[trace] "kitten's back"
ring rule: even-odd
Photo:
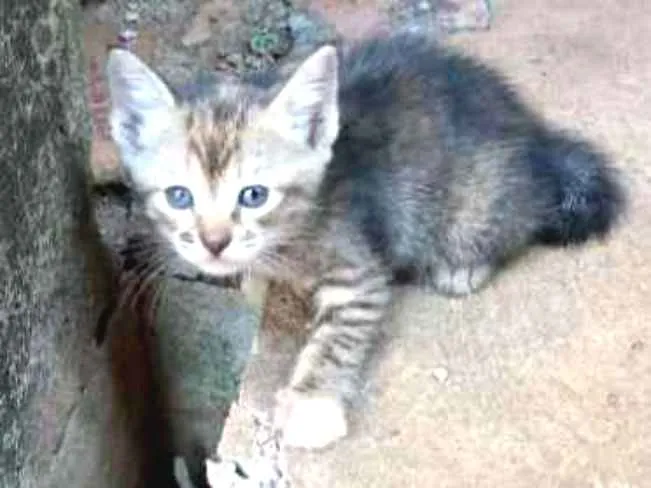
[[[533,240],[556,243],[580,242],[594,235],[605,235],[621,210],[623,195],[606,159],[586,143],[573,141],[547,127],[516,95],[500,74],[468,58],[445,49],[415,34],[366,41],[342,50],[340,74],[341,131],[321,195],[362,226],[370,242],[395,266],[421,264],[424,254],[452,265],[469,261],[492,261],[501,259]]]

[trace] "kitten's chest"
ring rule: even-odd
[[[317,243],[308,243],[306,242],[299,245],[285,246],[278,248],[277,253],[281,257],[279,266],[274,266],[273,269],[266,269],[262,272],[268,280],[287,282],[296,289],[309,293],[313,291],[321,276],[328,265],[328,253],[323,250]]]

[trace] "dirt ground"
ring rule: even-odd
[[[393,339],[369,387],[369,405],[355,417],[352,437],[325,452],[308,454],[292,453],[289,468],[296,487],[568,487],[651,487],[651,327],[651,303],[647,295],[651,286],[651,170],[647,157],[651,151],[651,50],[651,10],[645,0],[502,0],[495,5],[497,14],[489,31],[454,35],[448,41],[502,69],[537,110],[553,122],[599,141],[625,171],[632,201],[626,221],[606,243],[595,243],[576,250],[536,250],[501,275],[485,291],[466,299],[452,300],[411,289],[402,292],[391,328]],[[282,380],[291,351],[265,341],[249,369],[240,403],[249,406],[265,404]],[[246,412],[234,409],[220,451],[229,454],[249,452]]]

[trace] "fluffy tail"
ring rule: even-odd
[[[544,244],[561,245],[580,244],[593,237],[602,238],[606,236],[623,213],[626,204],[625,193],[619,179],[619,174],[610,164],[606,157],[598,152],[587,143],[574,141],[557,134],[539,139],[531,155],[536,179],[541,182],[541,190],[554,195],[552,209],[538,232],[538,240]]]

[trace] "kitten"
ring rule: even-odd
[[[243,272],[289,281],[314,293],[313,335],[299,357],[287,389],[278,394],[277,420],[287,445],[308,448],[324,447],[347,434],[346,410],[362,386],[363,370],[377,342],[391,299],[390,282],[395,274],[405,272],[446,294],[465,295],[481,288],[503,262],[533,244],[575,244],[606,235],[625,206],[622,190],[607,160],[588,143],[571,139],[544,124],[494,71],[415,34],[363,41],[339,50],[325,45],[308,57],[285,83],[269,73],[241,83],[223,82],[209,98],[180,101],[160,78],[131,53],[114,49],[107,64],[112,98],[112,132],[131,184],[145,200],[148,214],[179,254],[206,273],[221,275]]]

